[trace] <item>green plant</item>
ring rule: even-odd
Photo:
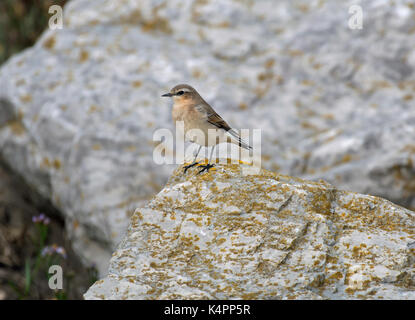
[[[67,0],[0,0],[0,64],[7,60],[7,58],[29,46],[33,45],[39,36],[48,25],[48,21],[51,16],[48,11],[51,5],[59,5],[63,6]]]
[[[48,236],[50,219],[42,213],[38,216],[34,216],[32,220],[36,228],[35,236],[33,240],[35,247],[34,255],[26,258],[24,268],[24,288],[21,290],[17,284],[10,282],[8,283],[18,295],[19,299],[24,299],[30,296],[35,280],[39,278],[45,281],[49,280],[50,276],[48,272],[51,265],[61,265],[63,261],[67,257],[65,249],[55,244],[50,245],[46,245]],[[55,290],[54,293],[56,299],[66,299],[67,296],[65,290]]]

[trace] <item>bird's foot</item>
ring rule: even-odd
[[[184,167],[184,173],[186,173],[188,169],[198,164],[199,164],[199,162],[195,162],[189,165],[185,166]]]
[[[209,164],[209,163],[206,165],[200,165],[199,167],[203,169],[201,170],[200,170],[198,174],[199,174],[205,171],[209,172],[209,168],[210,170],[213,166],[214,168],[214,164]]]

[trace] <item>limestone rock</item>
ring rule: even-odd
[[[96,282],[85,294],[85,299],[357,299],[415,299],[415,213],[377,197],[338,190],[324,181],[314,182],[276,174],[263,170],[257,174],[245,175],[242,171],[243,165],[217,165],[207,174],[197,175],[198,169],[194,167],[184,176],[182,166],[176,170],[166,186],[144,207],[134,212],[127,234],[113,255],[107,277]]]
[[[110,254],[122,237],[132,212],[162,188],[173,170],[173,166],[155,164],[153,160],[153,133],[160,128],[172,129],[170,107],[160,95],[177,83],[186,82],[195,86],[205,99],[235,128],[262,129],[262,164],[264,168],[316,180],[323,178],[340,188],[384,197],[409,208],[415,208],[415,146],[415,110],[414,106],[415,66],[414,12],[405,0],[379,2],[368,0],[363,3],[363,29],[348,29],[349,7],[354,1],[287,0],[235,1],[230,0],[200,1],[162,0],[71,0],[64,9],[64,29],[46,31],[35,46],[10,59],[0,70],[0,156],[32,186],[56,205],[64,215],[77,252],[87,262],[94,262],[101,270],[106,270]]]

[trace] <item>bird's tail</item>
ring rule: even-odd
[[[252,150],[252,147],[241,138],[238,132],[234,129],[231,129],[227,131],[233,138],[238,139],[236,140],[238,141],[233,143],[240,145],[238,146],[244,148],[248,150]]]

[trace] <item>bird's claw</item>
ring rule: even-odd
[[[186,173],[188,169],[198,164],[200,162],[195,162],[189,165],[185,166],[184,167],[184,173]]]
[[[199,171],[198,175],[199,174],[205,171],[209,172],[209,169],[215,166],[212,164],[207,163],[209,164],[205,165],[200,165],[199,167],[203,168]]]

